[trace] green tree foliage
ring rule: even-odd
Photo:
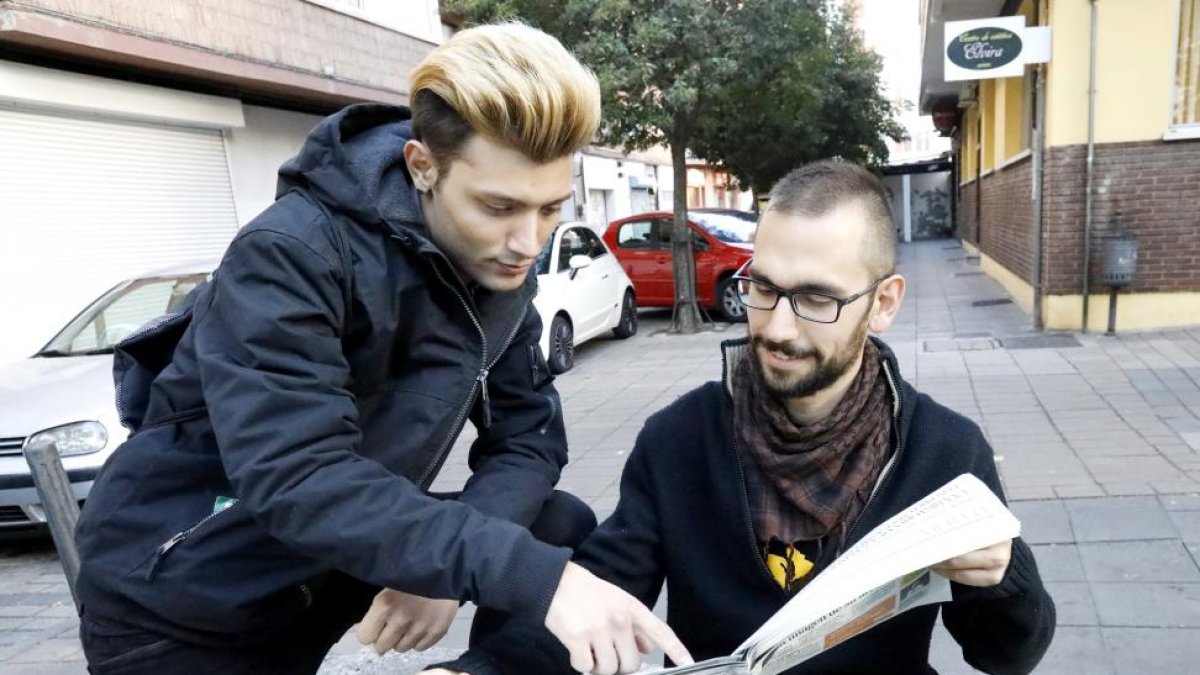
[[[827,0],[447,0],[442,7],[473,24],[518,19],[556,36],[597,74],[602,87],[604,111],[598,142],[634,151],[664,144],[671,147],[674,172],[674,207],[673,250],[676,296],[674,327],[684,333],[695,332],[699,323],[691,236],[686,236],[686,152],[690,150],[714,165],[725,167],[740,183],[762,193],[789,169],[812,159],[834,156],[875,164],[887,157],[880,132],[892,132],[891,108],[878,92],[879,61]]]

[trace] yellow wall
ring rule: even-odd
[[[976,131],[978,108],[973,106],[964,111],[963,118],[963,126],[961,150],[962,167],[960,182],[964,184],[977,177],[976,154],[976,146],[977,140]]]
[[[1005,108],[1004,113],[1004,131],[1002,145],[1003,152],[1002,157],[1006,160],[1028,149],[1027,134],[1025,129],[1030,123],[1030,117],[1026,115],[1025,94],[1025,78],[1010,78],[1003,80]]]
[[[1146,330],[1200,325],[1200,292],[1180,292],[1176,293],[1131,293],[1118,295],[1116,322],[1116,331]],[[1026,313],[1032,314],[1034,287],[963,239],[962,245],[970,255],[980,255],[981,269],[1000,284]],[[1043,322],[1045,330],[1079,330],[1082,320],[1082,294],[1045,296],[1042,301]],[[1107,329],[1109,300],[1107,293],[1091,294],[1089,301],[1088,329],[1095,332],[1103,332]]]
[[[1099,16],[1097,46],[1096,143],[1107,143],[1160,139],[1170,126],[1175,67],[1174,37],[1178,18],[1178,0],[1097,0]],[[1056,0],[1050,3],[1050,24],[1053,29],[1052,59],[1049,65],[1047,108],[1047,143],[1052,146],[1087,143],[1091,0]]]
[[[995,159],[996,135],[996,84],[997,80],[991,79],[979,81],[979,106],[982,117],[982,151],[981,164],[982,172],[986,173],[994,169],[996,165]]]

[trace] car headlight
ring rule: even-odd
[[[42,431],[28,438],[26,445],[52,443],[56,444],[59,455],[63,457],[82,455],[97,452],[104,448],[108,440],[108,435],[103,423],[88,421],[69,424]]]

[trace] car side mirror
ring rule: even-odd
[[[572,281],[580,270],[590,266],[592,262],[590,256],[579,254],[571,256],[568,262],[570,273],[569,277]]]

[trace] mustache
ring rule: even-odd
[[[794,358],[813,357],[817,356],[817,351],[810,349],[803,349],[789,343],[770,341],[757,336],[752,339],[752,345],[756,348],[762,348],[782,354],[790,358]]]

